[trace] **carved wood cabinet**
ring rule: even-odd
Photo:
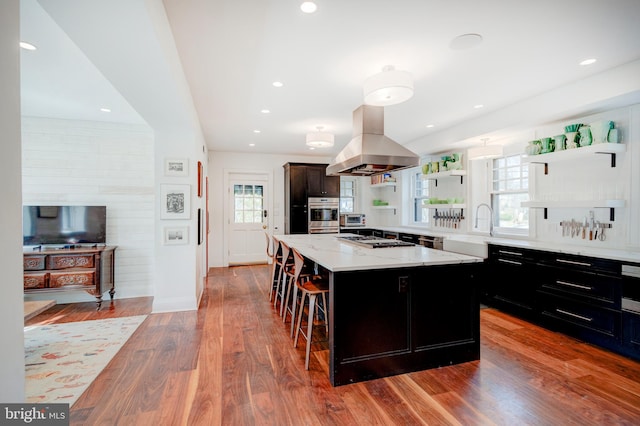
[[[100,308],[103,294],[108,291],[112,300],[115,292],[114,274],[115,246],[106,246],[94,248],[42,249],[32,252],[24,252],[23,257],[24,283],[24,293],[28,293],[85,290],[96,298],[98,309]]]

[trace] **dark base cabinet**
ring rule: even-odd
[[[622,311],[622,267],[620,262],[605,259],[496,245],[490,245],[487,276],[489,283],[482,291],[482,301],[488,305],[532,321],[552,330],[557,331],[640,361],[640,315]]]
[[[639,359],[640,349],[640,314],[636,313],[623,311],[622,314],[622,352],[626,355],[634,358]]]
[[[490,246],[487,264],[486,278],[482,281],[485,283],[482,292],[482,302],[486,304],[509,312],[525,318],[532,318],[536,315],[535,296],[538,285],[538,277],[535,273],[536,261],[529,251],[510,247]]]
[[[550,329],[562,332],[588,342],[601,346],[614,349],[618,344],[621,331],[621,315],[620,311],[599,307],[595,305],[576,301],[572,299],[542,292],[539,296],[541,323]]]
[[[480,359],[479,303],[476,274],[482,264],[458,264],[456,265],[330,273],[330,378],[332,385],[336,386],[398,374],[460,363]]]

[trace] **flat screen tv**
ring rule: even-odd
[[[106,206],[23,206],[23,246],[41,245],[106,244]]]

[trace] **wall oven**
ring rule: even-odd
[[[308,231],[310,234],[315,233],[339,233],[339,198],[317,197],[310,197],[308,200],[308,208],[309,216]]]

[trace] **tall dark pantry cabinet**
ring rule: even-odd
[[[340,176],[326,176],[326,168],[329,164],[303,163],[285,163],[284,168],[285,192],[284,191],[285,205],[285,234],[304,234],[308,233],[308,197],[334,197],[339,198],[340,194]]]

